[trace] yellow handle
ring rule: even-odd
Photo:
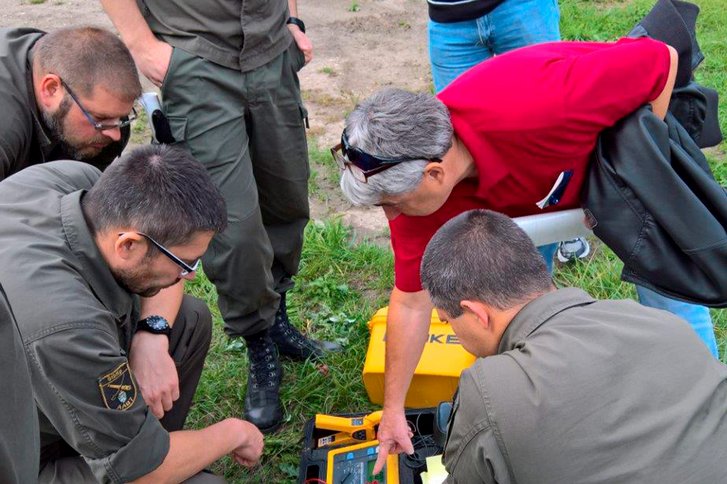
[[[350,433],[363,427],[363,418],[359,417],[358,418],[340,417],[322,414],[317,414],[315,420],[315,427],[318,429],[323,429]]]
[[[355,440],[364,440],[364,438],[360,435],[361,431],[365,432],[365,440],[373,440],[375,437],[374,427],[380,423],[383,411],[379,410],[371,413],[365,416],[353,417],[343,417],[321,414],[317,414],[315,418],[315,427],[318,429],[332,430],[338,432],[344,432],[352,436],[356,431],[360,434],[354,437]]]

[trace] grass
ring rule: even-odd
[[[286,409],[286,422],[281,432],[266,438],[266,451],[262,465],[252,472],[241,469],[226,457],[213,468],[235,482],[284,482],[296,479],[301,432],[306,420],[318,412],[355,412],[374,408],[367,399],[361,380],[368,331],[365,323],[375,310],[386,303],[386,293],[393,283],[393,261],[389,252],[371,244],[351,245],[350,230],[337,221],[321,224],[311,224],[307,227],[303,258],[305,262],[296,280],[297,286],[289,297],[289,313],[309,335],[345,344],[346,351],[331,357],[327,367],[304,364],[284,363],[284,378],[281,397]],[[215,288],[203,277],[199,277],[188,287],[188,292],[211,302],[217,324],[211,349],[188,424],[191,428],[205,426],[230,416],[240,416],[243,412],[247,362],[245,350],[239,340],[230,341],[223,335],[219,315],[213,303],[215,299]]]
[[[138,117],[131,125],[130,143],[135,144],[148,144],[152,137],[152,135],[146,110],[140,106],[136,109]]]
[[[340,175],[335,163],[332,159],[329,148],[323,148],[319,145],[318,140],[314,138],[309,140],[309,158],[311,170],[309,181],[309,196],[316,199],[321,202],[326,203],[330,200],[332,196],[337,196],[337,193],[331,193],[332,189],[338,186],[340,181]]]
[[[318,70],[320,71],[318,72],[328,75],[332,77],[336,77],[337,73],[334,68],[333,68],[329,66],[325,66]]]
[[[366,322],[376,309],[386,304],[388,293],[393,284],[393,265],[390,250],[366,243],[353,244],[351,230],[333,220],[308,225],[300,272],[296,279],[296,288],[289,294],[289,310],[292,318],[304,332],[314,337],[336,340],[346,345],[346,351],[330,358],[327,367],[304,364],[285,363],[282,396],[286,418],[281,432],[266,438],[266,449],[261,466],[252,471],[241,469],[226,457],[212,467],[233,483],[290,482],[296,481],[303,424],[317,412],[363,412],[374,408],[368,401],[361,379],[361,372],[368,342]],[[215,333],[193,409],[187,424],[191,428],[199,428],[230,416],[242,416],[248,361],[241,341],[231,341],[223,335],[221,319],[217,311],[215,288],[202,275],[187,287],[189,292],[208,301],[215,318]],[[565,39],[614,40],[627,31],[653,4],[653,0],[609,1],[561,0],[562,34]],[[607,247],[593,240],[593,257],[558,269],[554,277],[559,286],[579,286],[598,298],[635,298],[633,286],[618,280],[622,264]],[[727,15],[720,0],[700,0],[702,13],[699,19],[699,41],[708,59],[696,74],[699,80],[719,91],[723,99],[727,99],[727,50],[725,46]],[[310,156],[313,169],[310,185],[312,197],[325,201],[334,196],[339,176],[327,150],[319,149],[315,140],[311,140]],[[718,180],[727,186],[727,145],[708,150],[708,158]],[[727,311],[712,310],[722,359],[727,351]],[[727,105],[724,101],[719,113],[723,132],[727,132]],[[359,3],[353,2],[349,10],[356,11]],[[341,119],[346,115],[341,105]]]

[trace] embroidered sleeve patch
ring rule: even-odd
[[[99,378],[98,382],[103,402],[107,408],[114,410],[119,410],[123,411],[129,409],[134,403],[137,397],[137,389],[133,380],[128,362],[124,362],[111,372]]]

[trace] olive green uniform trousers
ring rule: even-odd
[[[217,288],[220,308],[228,335],[237,337],[253,334],[271,327],[279,302],[279,294],[292,286],[291,276],[297,273],[303,241],[303,232],[309,217],[307,183],[309,172],[304,122],[306,115],[301,99],[297,71],[304,65],[304,57],[293,41],[287,50],[263,66],[246,72],[227,68],[175,47],[162,88],[163,106],[177,144],[184,146],[205,166],[226,200],[229,224],[227,230],[215,237],[203,259],[204,272]]]

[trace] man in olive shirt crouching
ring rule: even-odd
[[[211,316],[204,302],[185,296],[173,325],[153,316],[138,320],[138,296],[149,297],[182,279],[192,279],[212,236],[226,228],[225,202],[202,166],[184,151],[164,146],[147,146],[133,151],[110,165],[103,174],[89,164],[60,160],[27,168],[0,183],[0,280],[14,311],[28,362],[40,423],[41,457],[40,482],[179,482],[196,474],[218,458],[229,453],[242,465],[255,465],[262,451],[262,435],[253,425],[238,419],[228,419],[197,431],[181,431],[198,382],[211,337]],[[144,400],[133,373],[153,370],[128,355],[136,331],[145,331],[166,340],[179,377],[179,396],[163,403],[163,417],[160,421]],[[217,479],[202,473],[194,479]]]
[[[598,301],[576,288],[554,289],[543,261],[526,234],[504,215],[482,209],[464,213],[446,223],[429,242],[422,263],[422,281],[441,317],[450,323],[465,348],[480,358],[462,374],[450,422],[444,460],[451,483],[497,482],[502,483],[714,483],[727,481],[727,367],[715,360],[687,323],[668,312],[644,307],[632,301]]]

